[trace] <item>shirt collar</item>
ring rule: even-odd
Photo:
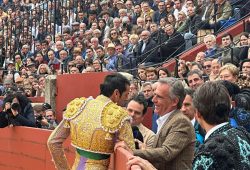
[[[191,122],[194,127],[195,122],[195,118],[194,117],[191,121]]]
[[[170,112],[165,114],[164,116],[159,117],[156,121],[156,122],[158,126],[157,130],[157,134],[158,134],[162,127],[169,117],[175,110],[174,110]]]
[[[228,124],[228,122],[224,122],[224,123],[219,124],[210,129],[206,134],[205,137],[204,141],[207,140],[212,133],[221,127],[227,124]]]

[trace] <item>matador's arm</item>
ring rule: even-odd
[[[67,138],[70,134],[70,128],[66,128],[65,126],[66,120],[62,120],[61,122],[51,134],[47,142],[48,147],[55,165],[58,170],[70,170],[70,167],[67,161],[67,159],[64,152],[62,144]]]

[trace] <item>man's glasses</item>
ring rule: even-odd
[[[211,68],[211,65],[207,65],[205,66],[204,64],[204,68]]]

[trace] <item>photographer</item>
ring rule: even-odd
[[[34,127],[35,125],[35,121],[34,112],[30,102],[28,98],[20,93],[16,93],[14,94],[10,94],[5,97],[3,103],[3,110],[4,111],[0,112],[0,128],[2,128],[8,126],[25,126]]]
[[[56,128],[57,124],[56,119],[56,115],[55,111],[51,109],[47,109],[46,111],[45,109],[45,117],[42,117],[41,122],[42,127],[40,127],[44,129],[48,129],[52,130]]]

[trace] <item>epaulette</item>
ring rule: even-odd
[[[67,120],[66,121],[65,127],[69,127],[69,121],[75,118],[81,113],[88,102],[88,101],[93,99],[92,97],[88,98],[80,97],[82,98],[76,98],[70,102],[67,106],[65,113],[63,115],[63,119]]]
[[[117,132],[123,125],[125,121],[129,121],[131,119],[127,112],[121,107],[116,105],[115,103],[111,102],[104,107],[104,108],[101,115],[101,123],[102,127],[106,132],[113,133]]]

